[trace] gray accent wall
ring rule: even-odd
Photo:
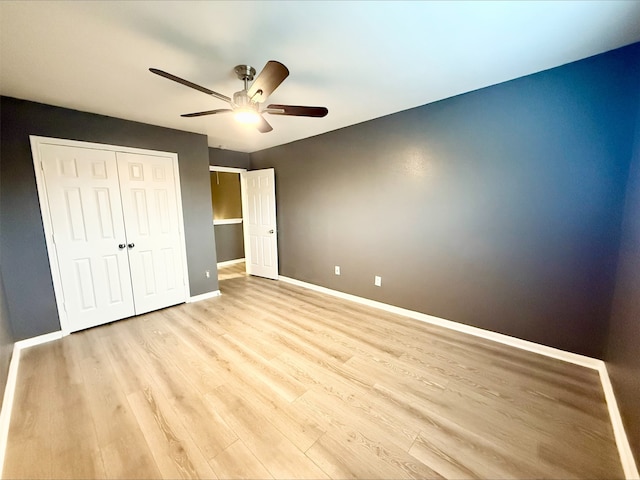
[[[240,222],[239,224],[223,224],[214,226],[216,239],[216,249],[218,260],[218,262],[222,262],[244,258],[244,249],[243,226]]]
[[[640,466],[640,103],[637,115],[636,138],[628,184],[618,271],[605,360],[629,441],[635,456],[636,463]]]
[[[6,97],[0,97],[1,130],[0,134],[1,176],[0,247],[2,275],[5,283],[6,298],[13,331],[17,340],[38,336],[60,329],[45,243],[43,227],[38,200],[29,139],[29,135],[35,135],[178,153],[190,292],[192,296],[219,290],[216,275],[206,279],[205,270],[216,271],[216,258],[208,168],[209,156],[206,136]]]
[[[304,140],[250,154],[252,169],[275,167],[278,217],[280,274],[311,283],[596,358],[603,356],[617,262],[625,189],[633,140],[637,100],[639,93],[640,43],[609,53]],[[382,276],[382,287],[374,287],[374,275]],[[341,266],[342,276],[334,276],[334,265]]]
[[[248,153],[234,151],[217,148],[209,147],[209,164],[212,166],[221,166],[235,168],[249,169],[250,165],[250,154]]]

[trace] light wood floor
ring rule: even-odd
[[[280,282],[244,276],[238,264],[221,271],[221,297],[175,307],[79,333],[23,351],[6,456],[4,478],[377,478],[595,478],[624,478],[597,372],[333,298]]]

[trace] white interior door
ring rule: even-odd
[[[248,274],[274,279],[278,279],[277,231],[276,218],[275,179],[274,168],[261,170],[249,171],[242,173],[243,187],[243,213],[245,233],[245,254],[246,270]]]
[[[54,243],[63,298],[62,307],[66,313],[69,330],[76,331],[134,315],[134,307],[126,244],[116,157],[115,152],[57,145],[42,144],[40,148],[42,170],[44,174]]]
[[[117,152],[117,159],[130,265],[136,314],[140,314],[180,303],[185,301],[184,268],[182,260],[180,224],[173,162],[171,158],[158,156]]]

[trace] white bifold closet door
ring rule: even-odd
[[[43,170],[63,299],[63,306],[70,331],[75,331],[183,302],[186,298],[184,286],[184,271],[173,163],[172,158],[62,145],[40,144],[40,157]]]
[[[181,254],[176,192],[173,170],[173,163],[170,158],[118,152],[117,156],[124,220],[126,230],[135,310],[136,314],[140,314],[185,301],[182,258]]]

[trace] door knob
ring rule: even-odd
[[[268,233],[270,234],[273,234],[274,232],[274,230],[272,229],[271,230],[270,229]]]
[[[118,247],[120,249],[124,249],[126,246],[126,244],[119,244]]]
[[[132,248],[136,245],[134,243],[130,243],[126,246],[128,246],[128,248]]]

